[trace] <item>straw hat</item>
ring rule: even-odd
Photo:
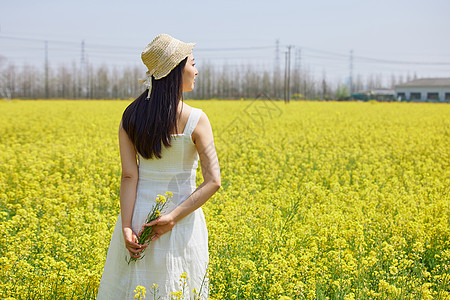
[[[140,84],[144,83],[149,90],[148,95],[149,99],[152,87],[152,75],[157,80],[166,76],[183,60],[192,53],[195,43],[185,43],[166,34],[160,34],[154,38],[152,42],[147,45],[141,54],[142,61],[146,65],[148,69],[146,78],[138,81]]]
[[[167,76],[170,72],[173,69],[184,59],[190,54],[192,53],[195,43],[185,43],[166,34],[160,34],[154,38],[152,42],[147,45],[141,54],[142,61],[147,66],[148,70],[147,75],[152,75],[157,80]]]

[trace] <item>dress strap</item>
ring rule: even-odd
[[[188,118],[183,134],[191,135],[195,128],[201,116],[202,110],[197,108],[192,108],[192,109]]]

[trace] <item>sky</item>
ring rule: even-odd
[[[218,67],[248,64],[262,70],[271,70],[278,65],[284,69],[286,48],[291,45],[291,68],[298,67],[319,78],[324,76],[328,79],[345,82],[352,70],[353,76],[360,75],[366,78],[370,74],[378,74],[387,80],[393,75],[406,77],[415,73],[418,77],[450,77],[450,1],[446,0],[400,0],[343,0],[339,1],[325,0],[306,1],[284,0],[233,0],[219,1],[193,0],[189,1],[173,0],[168,1],[64,0],[42,0],[36,1],[12,0],[0,0],[0,64],[13,63],[19,66],[26,64],[43,66],[45,59],[45,41],[47,41],[49,63],[55,67],[67,64],[80,64],[82,55],[82,41],[84,41],[84,59],[95,65],[106,65],[111,67],[140,66],[146,71],[140,59],[140,52],[157,34],[166,33],[186,42],[197,42],[194,53],[198,67],[209,63]],[[350,67],[350,51],[353,51],[352,69]]]

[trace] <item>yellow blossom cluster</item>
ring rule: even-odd
[[[135,295],[134,294],[134,299],[145,299],[146,297],[146,288],[142,286],[138,285],[134,291]]]
[[[157,195],[156,202],[157,200],[157,202],[162,204],[166,202],[166,197],[162,195]]]
[[[326,102],[294,102],[287,104],[271,101],[187,101],[190,105],[203,109],[211,120],[222,176],[222,188],[203,206],[209,233],[210,264],[209,269],[210,299],[445,299],[450,297],[450,188],[449,148],[450,106],[442,104]],[[121,114],[130,101],[0,101],[0,299],[95,299],[111,235],[119,212],[120,164],[117,134]],[[197,183],[203,180],[199,169]]]

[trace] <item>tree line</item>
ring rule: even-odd
[[[43,99],[129,99],[136,98],[144,89],[137,81],[145,76],[145,67],[132,66],[121,68],[86,64],[85,68],[81,68],[75,63],[55,67],[51,66],[45,68],[29,65],[17,66],[11,63],[7,64],[0,61],[0,98]],[[184,97],[192,99],[239,99],[243,98],[284,99],[285,95],[285,72],[276,68],[272,70],[259,68],[249,64],[216,66],[210,63],[205,63],[199,69],[199,75],[196,79],[196,86],[193,92],[187,93]],[[340,82],[331,82],[324,73],[321,78],[317,78],[307,69],[292,68],[290,76],[290,96],[291,100],[300,99],[342,99],[349,96],[350,91],[346,83]],[[392,89],[395,85],[413,79],[409,74],[405,77],[392,75],[388,84],[381,74],[374,74],[364,78],[360,75],[356,75],[352,81],[352,91],[377,89],[388,86]]]

